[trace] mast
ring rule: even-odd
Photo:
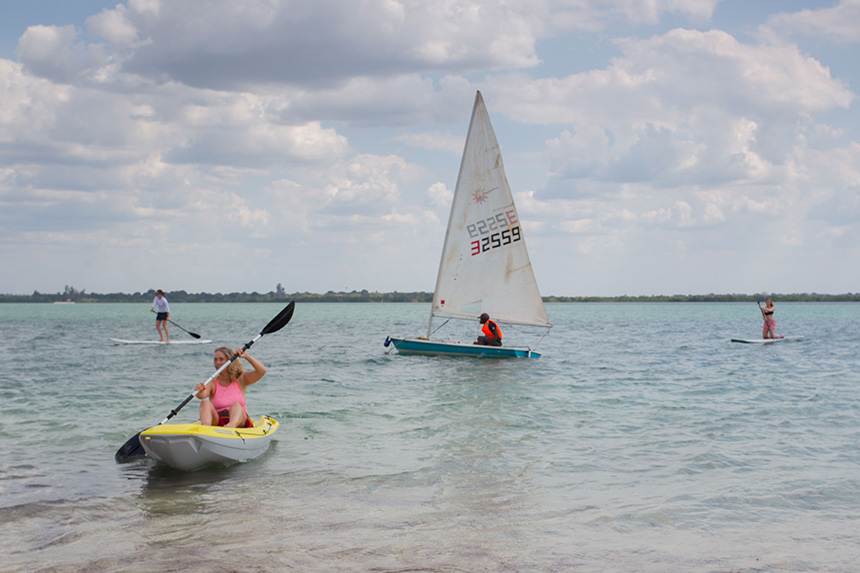
[[[437,306],[441,283],[445,266],[445,258],[452,229],[454,218],[458,204],[458,195],[464,191],[461,188],[461,182],[463,179],[463,173],[475,121],[479,104],[483,106],[483,99],[480,91],[477,91],[469,126],[465,142],[456,185],[448,220],[448,224],[442,250],[433,299],[430,316],[428,323],[427,339],[429,340],[431,335],[433,318],[435,313],[434,310]]]

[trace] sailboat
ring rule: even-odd
[[[527,250],[523,231],[504,170],[500,149],[482,96],[479,90],[476,96],[450,213],[434,294],[426,338],[385,338],[385,347],[392,345],[402,354],[462,356],[521,357],[539,358],[541,354],[528,347],[486,346],[456,341],[431,341],[434,319],[477,320],[483,312],[500,325],[551,327],[536,281]]]

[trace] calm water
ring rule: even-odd
[[[263,337],[251,351],[270,371],[247,395],[252,415],[268,413],[282,422],[276,442],[262,458],[236,466],[184,474],[146,460],[117,466],[112,455],[129,437],[158,422],[211,374],[214,345],[153,347],[112,344],[108,338],[152,339],[156,329],[147,305],[0,305],[0,329],[9,360],[0,379],[0,570],[14,571],[857,571],[860,549],[860,304],[790,304],[777,302],[777,331],[802,338],[771,345],[732,344],[730,337],[760,337],[761,319],[755,304],[549,304],[553,330],[540,342],[541,360],[491,360],[411,357],[384,353],[385,335],[424,335],[429,304],[298,304],[292,322],[278,333]],[[284,305],[250,304],[175,304],[171,318],[189,330],[235,348],[253,338]],[[175,420],[196,420],[196,399]],[[174,339],[191,338],[171,327]],[[505,341],[518,338],[509,326]]]

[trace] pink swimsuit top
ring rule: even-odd
[[[217,412],[228,410],[232,404],[238,402],[247,416],[245,396],[241,390],[237,380],[232,381],[228,386],[224,387],[216,380],[216,390],[214,396],[210,397],[210,401]]]

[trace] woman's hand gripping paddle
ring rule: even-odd
[[[294,311],[295,303],[291,301],[283,310],[262,329],[260,333],[241,348],[246,351],[258,340],[264,335],[276,332],[283,328],[291,319]],[[123,463],[146,454],[140,442],[141,431],[125,443],[115,454],[115,460],[119,463]],[[193,399],[196,393],[192,392],[179,406],[171,411],[158,425],[164,424],[179,412],[187,403]],[[238,351],[212,375],[204,384],[207,384],[214,379],[238,357]]]
[[[762,317],[765,323],[768,327],[769,339],[773,339],[775,338],[775,334],[773,330],[772,331],[767,321],[767,318],[765,314],[764,308],[761,307],[761,304],[759,300],[758,305],[762,314]]]

